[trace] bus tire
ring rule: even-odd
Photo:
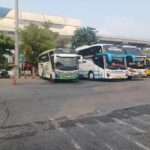
[[[52,74],[50,74],[50,81],[55,82],[57,80],[53,79],[53,78]]]
[[[88,79],[91,80],[95,79],[94,74],[92,71],[88,73]]]
[[[53,78],[51,73],[50,76],[50,80],[53,81]]]
[[[128,80],[132,80],[132,76],[128,76],[127,80],[128,78]]]

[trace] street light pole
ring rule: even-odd
[[[15,63],[16,71],[16,75],[19,79],[19,38],[18,34],[19,28],[19,13],[18,4],[18,0],[15,0]]]

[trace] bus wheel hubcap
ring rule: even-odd
[[[89,74],[90,79],[94,79],[94,74],[92,73]]]

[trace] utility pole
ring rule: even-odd
[[[19,77],[19,37],[18,33],[19,29],[19,13],[18,4],[18,0],[15,0],[15,61],[16,73],[16,77],[20,78]]]

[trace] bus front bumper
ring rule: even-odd
[[[78,72],[63,72],[65,73],[61,72],[62,73],[58,72],[60,73],[56,72],[56,79],[61,80],[74,80],[78,79],[79,75]]]

